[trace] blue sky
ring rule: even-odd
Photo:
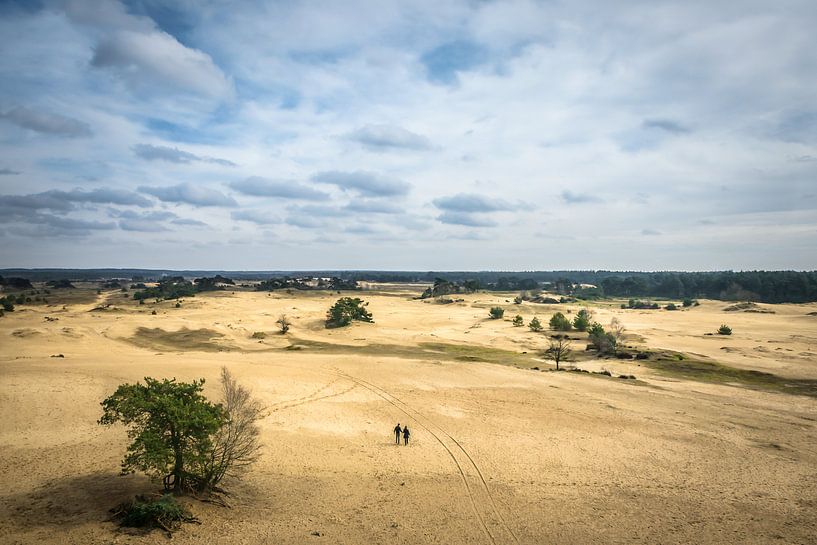
[[[0,2],[0,267],[139,267],[248,269],[365,268],[390,269],[610,269],[673,270],[815,268],[817,244],[817,6],[813,1],[765,2],[631,1],[271,2],[161,1],[160,0]]]

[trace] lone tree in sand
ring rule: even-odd
[[[572,327],[570,320],[565,317],[563,313],[557,311],[551,318],[549,322],[550,328],[555,330],[562,331],[570,331]]]
[[[534,332],[538,332],[542,331],[543,327],[538,317],[535,317],[530,321],[529,326],[530,330]]]
[[[512,322],[514,327],[520,327],[524,324],[524,320],[522,316],[520,315],[516,315],[513,320]]]
[[[223,399],[221,404],[212,404],[201,394],[204,379],[186,383],[165,379],[160,381],[149,377],[145,377],[145,384],[123,384],[109,397],[102,402],[103,414],[98,423],[105,425],[121,422],[129,427],[128,435],[133,440],[122,463],[123,474],[142,470],[153,478],[161,478],[166,489],[178,494],[186,492],[205,493],[220,491],[217,486],[226,475],[238,476],[238,471],[256,460],[260,449],[257,422],[264,414],[264,407],[243,387],[238,385],[227,369],[223,367],[221,377]]]
[[[504,315],[504,309],[498,306],[497,306],[490,308],[489,314],[491,319],[501,319]]]
[[[290,330],[291,322],[286,315],[287,314],[282,314],[275,323],[278,324],[280,330],[282,334],[285,334]]]
[[[154,478],[162,478],[166,490],[172,489],[174,493],[181,493],[190,487],[188,470],[203,461],[203,456],[212,446],[211,436],[217,432],[224,422],[225,414],[222,407],[209,402],[201,393],[204,379],[186,383],[166,379],[158,380],[146,376],[145,383],[123,384],[109,397],[102,402],[103,414],[98,423],[105,425],[121,422],[129,427],[128,434],[133,441],[128,447],[122,466],[123,473],[132,473],[139,470]]]
[[[326,328],[335,328],[347,326],[354,320],[368,322],[373,322],[372,315],[365,308],[368,304],[358,298],[342,297],[328,310],[325,325]]]
[[[556,366],[556,370],[560,370],[560,362],[566,361],[572,351],[571,350],[572,341],[565,335],[556,335],[549,340],[549,346],[545,351],[543,355],[547,359],[554,361]]]

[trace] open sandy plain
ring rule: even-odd
[[[192,502],[202,525],[185,525],[171,540],[178,543],[257,544],[439,543],[444,544],[805,544],[817,542],[817,320],[817,305],[760,305],[775,314],[723,312],[728,303],[709,301],[681,312],[621,310],[616,302],[592,303],[597,321],[606,324],[616,315],[627,329],[626,344],[653,352],[649,360],[599,360],[585,355],[579,341],[575,366],[589,370],[609,369],[614,376],[550,371],[552,366],[537,355],[547,343],[546,334],[513,327],[509,320],[517,313],[546,321],[555,310],[577,312],[579,305],[512,304],[513,294],[474,294],[447,306],[413,299],[419,287],[384,286],[358,295],[368,301],[376,323],[324,330],[323,314],[338,295],[324,292],[294,293],[218,292],[176,302],[138,305],[118,292],[81,291],[52,297],[49,306],[24,306],[0,319],[0,543],[78,544],[165,543],[164,533],[130,534],[107,522],[108,509],[134,494],[157,489],[145,477],[117,475],[127,441],[123,427],[99,427],[100,401],[122,383],[152,377],[207,378],[207,395],[217,398],[219,369],[225,364],[267,404],[270,414],[262,421],[263,457],[242,482],[229,484],[232,508]],[[391,430],[398,421],[414,430],[409,447],[394,446]],[[290,335],[276,334],[274,321],[284,312],[294,320]],[[504,320],[489,320],[487,309],[497,303],[508,309]],[[722,322],[734,328],[732,337],[710,335]],[[257,330],[268,333],[265,339],[250,338]],[[634,374],[638,380],[618,379],[618,374]]]

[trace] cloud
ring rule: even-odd
[[[189,226],[204,227],[208,227],[207,223],[197,220],[186,218],[178,218],[170,221],[172,222],[169,222],[175,225]]]
[[[0,114],[0,118],[20,127],[40,133],[71,138],[90,137],[92,132],[88,124],[72,118],[53,113],[31,109],[22,106],[18,106]]]
[[[233,182],[229,184],[232,189],[249,196],[266,197],[277,197],[287,199],[295,199],[317,201],[322,201],[327,200],[331,197],[326,193],[314,189],[306,185],[294,181],[282,180],[275,180],[254,176],[243,180]]]
[[[290,216],[285,219],[285,222],[289,225],[306,229],[311,229],[324,228],[327,224],[324,219],[317,218],[310,216]]]
[[[137,156],[143,159],[151,161],[156,160],[160,160],[174,163],[185,164],[193,162],[202,162],[222,165],[223,166],[237,166],[236,164],[228,160],[206,156],[199,156],[189,152],[165,146],[156,146],[148,144],[136,144],[132,149]]]
[[[581,193],[575,193],[571,191],[567,190],[560,194],[561,199],[567,204],[599,203],[603,202],[601,198],[589,194]]]
[[[268,225],[280,223],[281,220],[271,215],[270,212],[263,210],[243,210],[239,211],[231,212],[231,219],[238,221],[245,221],[261,225]]]
[[[648,129],[659,129],[674,134],[683,134],[691,132],[690,129],[675,121],[667,119],[647,119],[642,122],[642,127]]]
[[[366,125],[346,135],[347,139],[357,142],[369,149],[375,151],[385,151],[397,149],[420,150],[426,150],[431,148],[431,142],[425,137],[417,134],[400,127],[385,125]]]
[[[352,190],[364,196],[401,196],[407,194],[410,189],[410,185],[404,181],[365,171],[344,172],[338,171],[326,171],[313,175],[312,180],[318,183],[334,185],[344,190]]]
[[[420,59],[426,69],[428,78],[431,82],[446,84],[456,84],[458,80],[458,73],[470,70],[484,63],[488,60],[487,50],[477,43],[465,40],[459,40],[443,44],[423,54]]]
[[[343,208],[349,212],[360,213],[394,214],[402,214],[406,210],[403,208],[386,202],[369,200],[353,200]]]
[[[132,87],[141,91],[152,91],[154,87],[169,88],[220,99],[228,97],[232,92],[232,84],[210,56],[199,50],[186,47],[177,41],[173,36],[158,30],[147,32],[128,30],[120,30],[105,37],[96,45],[91,63],[95,67],[113,70]]]
[[[226,207],[237,206],[237,202],[231,197],[227,196],[220,192],[212,189],[187,183],[183,183],[171,186],[138,186],[139,191],[153,196],[164,202],[183,203],[199,207],[206,207],[211,206]]]
[[[0,168],[0,175],[18,175],[22,173],[18,171],[17,171],[7,168]]]
[[[518,210],[527,206],[523,204],[515,204],[499,199],[476,194],[459,193],[455,195],[446,197],[441,197],[433,200],[433,204],[439,209],[447,211],[465,213],[481,213]]]
[[[131,191],[101,188],[87,191],[77,189],[71,191],[51,190],[35,194],[21,195],[0,195],[0,205],[11,208],[35,210],[44,209],[67,211],[74,209],[74,203],[114,204],[121,205],[132,205],[142,207],[151,206],[151,201]]]
[[[653,229],[643,229],[640,233],[644,236],[658,236],[662,234],[661,232]]]
[[[169,230],[167,227],[155,221],[138,219],[123,219],[118,222],[121,229],[125,231],[142,232],[164,232]]]
[[[457,225],[473,227],[494,227],[498,225],[497,222],[487,218],[477,216],[471,213],[456,211],[446,211],[437,217],[438,221],[445,224]]]

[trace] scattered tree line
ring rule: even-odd
[[[192,283],[181,276],[170,277],[166,277],[160,280],[157,286],[153,287],[147,287],[143,284],[132,286],[135,288],[142,288],[133,293],[133,299],[141,301],[148,299],[167,300],[174,299],[178,299],[182,297],[191,297],[198,293],[210,291],[223,290],[225,285],[235,285],[232,279],[217,275],[213,277],[196,278]]]
[[[325,278],[321,277],[317,278],[313,277],[277,277],[264,280],[257,285],[256,291],[272,291],[285,289],[306,290],[329,290],[333,291],[350,290],[355,290],[359,289],[357,281],[337,277]]]

